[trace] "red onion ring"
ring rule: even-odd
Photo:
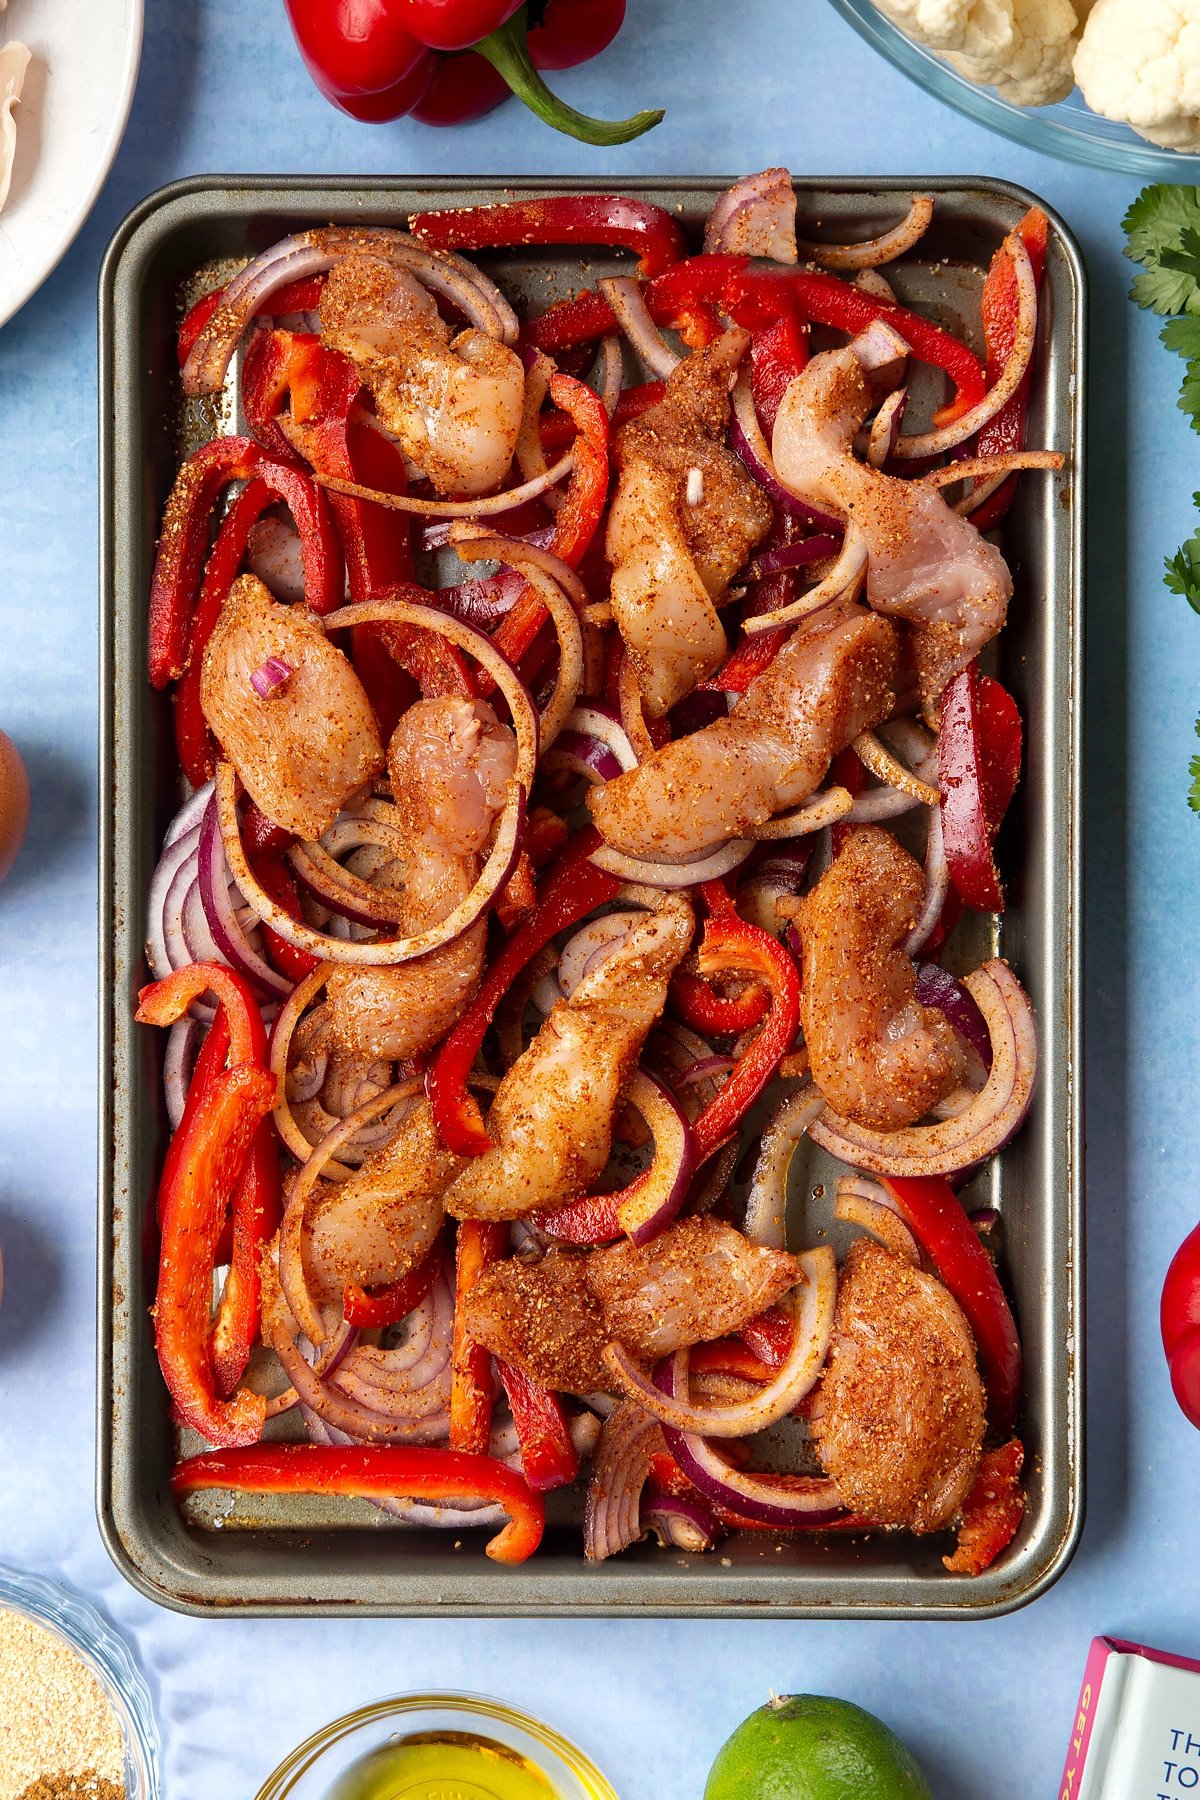
[[[798,254],[806,260],[834,271],[854,272],[868,270],[895,260],[912,249],[928,229],[934,214],[934,199],[926,195],[915,195],[905,218],[895,226],[871,239],[849,244],[834,244],[801,239],[797,241]]]
[[[794,266],[798,259],[796,228],[796,197],[790,173],[786,168],[772,168],[739,180],[718,197],[705,224],[704,252],[743,255]]]
[[[698,1554],[711,1551],[725,1533],[725,1528],[711,1507],[699,1496],[693,1499],[673,1495],[652,1485],[647,1494],[641,1512],[642,1535],[654,1534],[662,1548]]]
[[[835,534],[823,532],[792,544],[782,546],[755,559],[746,570],[747,579],[753,582],[761,581],[774,574],[820,561],[837,554],[841,546],[843,534],[840,530]]]
[[[601,280],[599,286],[612,309],[624,335],[639,358],[652,374],[661,378],[669,377],[682,360],[669,346],[649,313],[642,284],[635,277],[609,277]]]
[[[494,560],[521,572],[548,612],[559,642],[559,665],[553,693],[539,719],[538,740],[543,753],[552,746],[574,708],[583,683],[584,668],[582,631],[577,609],[588,605],[588,593],[577,573],[566,562],[549,552],[515,539],[489,536],[471,539],[457,546],[462,561]]]
[[[370,501],[392,510],[440,519],[475,519],[507,513],[553,488],[571,473],[575,462],[575,451],[569,448],[558,461],[532,479],[492,495],[452,501],[445,501],[373,488],[350,481],[317,473],[316,480],[329,491]]]
[[[605,914],[590,921],[577,930],[563,947],[558,962],[558,980],[564,996],[569,997],[587,974],[605,957],[614,953],[633,928],[645,918],[644,912],[630,910]]]
[[[832,568],[816,586],[784,606],[745,617],[742,622],[743,632],[749,637],[782,625],[790,625],[808,617],[856,589],[866,573],[868,556],[866,539],[855,522],[851,519],[846,526],[842,548]]]
[[[163,1084],[168,1121],[172,1132],[178,1129],[186,1103],[187,1092],[202,1036],[202,1028],[198,1020],[186,1014],[172,1025],[168,1034],[163,1066]]]
[[[760,1148],[747,1198],[742,1230],[750,1243],[777,1250],[786,1249],[786,1224],[788,1176],[793,1155],[812,1122],[824,1108],[824,1097],[808,1082],[777,1106],[762,1133]]]
[[[625,1401],[613,1410],[604,1423],[592,1465],[585,1505],[583,1532],[585,1558],[596,1563],[624,1550],[641,1537],[640,1503],[642,1490],[648,1478],[651,1458],[663,1448],[663,1438],[657,1422],[636,1405]]]
[[[175,815],[164,836],[163,843],[164,851],[176,842],[184,833],[201,824],[209,801],[213,793],[214,783],[210,780],[192,794]]]
[[[733,388],[730,439],[732,447],[757,482],[780,507],[818,531],[841,535],[844,529],[844,521],[825,510],[819,508],[795,493],[784,484],[777,471],[757,418],[749,383],[743,374]]]
[[[633,858],[602,844],[590,859],[595,866],[624,880],[659,889],[680,889],[723,877],[744,862],[754,847],[754,839],[746,838],[732,840],[699,858],[680,863],[654,862]]]
[[[992,1047],[987,1025],[976,1001],[959,980],[939,964],[926,962],[918,965],[915,997],[920,1004],[940,1011],[979,1058],[985,1070],[991,1069]]]
[[[857,1226],[876,1238],[890,1252],[914,1267],[920,1267],[920,1249],[913,1234],[883,1187],[861,1175],[855,1174],[839,1178],[835,1192],[834,1214],[837,1219]]]
[[[262,995],[282,1001],[290,994],[292,985],[266,962],[242,930],[230,897],[230,874],[222,846],[215,793],[205,813],[198,852],[198,884],[205,917],[222,959],[244,976]]]
[[[869,429],[866,456],[867,464],[882,470],[893,455],[901,434],[908,394],[907,387],[900,387],[884,398]]]
[[[942,913],[950,887],[950,871],[945,851],[941,804],[930,808],[925,869],[925,893],[920,914],[905,945],[906,954],[914,958],[928,941]]]

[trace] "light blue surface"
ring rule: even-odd
[[[150,0],[145,62],[127,140],[91,223],[55,275],[0,336],[0,721],[25,751],[34,787],[34,822],[27,849],[0,897],[0,1238],[8,1271],[0,1325],[0,1551],[9,1563],[65,1573],[131,1632],[157,1690],[165,1730],[168,1800],[243,1800],[295,1741],[340,1710],[382,1692],[442,1685],[494,1692],[544,1715],[597,1755],[625,1800],[692,1800],[723,1736],[772,1689],[839,1692],[880,1712],[913,1743],[941,1800],[1039,1800],[1054,1793],[1088,1638],[1107,1630],[1200,1655],[1200,1441],[1174,1409],[1157,1340],[1157,1294],[1172,1249],[1200,1211],[1194,1176],[1195,1066],[1200,1043],[1195,925],[1200,823],[1185,808],[1186,770],[1200,690],[1200,623],[1160,585],[1161,557],[1190,531],[1200,449],[1174,404],[1180,365],[1158,346],[1155,324],[1128,304],[1119,222],[1136,184],[1029,154],[940,107],[875,56],[821,0],[632,0],[625,35],[600,65],[560,79],[571,100],[597,111],[665,103],[668,121],[642,142],[606,155],[553,136],[514,106],[461,133],[354,125],[327,106],[305,80],[276,0]],[[95,283],[104,243],[125,211],[161,182],[203,171],[727,173],[783,162],[802,173],[988,172],[1023,182],[1059,207],[1080,237],[1092,276],[1088,842],[1090,1503],[1082,1549],[1060,1585],[1031,1609],[1003,1621],[973,1625],[698,1623],[194,1621],[162,1613],[125,1588],[108,1564],[93,1521],[96,580]]]

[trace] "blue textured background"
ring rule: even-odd
[[[354,125],[309,88],[276,0],[149,0],[145,56],[129,132],[92,220],[57,272],[0,336],[0,722],[26,753],[35,792],[31,840],[0,899],[0,1234],[8,1272],[0,1326],[0,1558],[63,1573],[97,1597],[132,1635],[155,1684],[165,1732],[169,1800],[248,1796],[289,1746],[329,1715],[377,1693],[447,1684],[495,1692],[547,1716],[597,1755],[625,1800],[697,1796],[718,1743],[770,1689],[839,1692],[880,1712],[913,1743],[941,1800],[1031,1800],[1054,1792],[1088,1637],[1108,1630],[1200,1655],[1200,1534],[1195,1503],[1200,1443],[1173,1407],[1156,1335],[1157,1293],[1171,1251],[1200,1209],[1192,1178],[1198,993],[1193,935],[1200,824],[1185,808],[1186,768],[1200,693],[1200,623],[1160,585],[1161,556],[1189,533],[1200,455],[1174,400],[1180,366],[1157,345],[1154,323],[1127,303],[1119,224],[1136,184],[1028,154],[942,108],[880,62],[820,0],[632,0],[625,34],[601,62],[559,80],[571,100],[599,112],[664,103],[668,121],[639,144],[604,154],[553,136],[514,105],[463,132]],[[610,1622],[196,1622],[159,1612],[122,1585],[104,1556],[92,1514],[95,1033],[96,458],[94,305],[98,260],[124,211],[161,183],[199,171],[681,174],[740,171],[782,161],[801,173],[992,172],[1026,184],[1060,208],[1081,239],[1093,282],[1088,699],[1089,1514],[1083,1546],[1060,1586],[1029,1610],[997,1623],[959,1625]]]

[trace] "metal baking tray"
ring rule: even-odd
[[[1000,927],[983,920],[962,953],[971,964],[998,947],[1025,981],[1040,1012],[1042,1067],[1037,1103],[1018,1140],[977,1178],[970,1192],[1002,1212],[1003,1262],[1025,1344],[1029,1511],[1014,1549],[981,1578],[950,1577],[939,1563],[947,1540],[733,1537],[707,1558],[638,1547],[597,1568],[582,1562],[576,1494],[553,1513],[541,1552],[519,1571],[488,1563],[479,1538],[398,1527],[362,1503],[308,1501],[176,1505],[168,1485],[177,1446],[147,1318],[155,1280],[152,1199],[166,1136],[156,1034],[133,1027],[132,996],[146,977],[142,944],[145,895],[163,830],[179,799],[167,704],[146,683],[145,603],[161,509],[176,469],[182,410],[173,339],[181,298],[205,272],[233,264],[294,230],[329,221],[402,224],[409,212],[534,192],[605,190],[608,182],[240,178],[190,180],[149,197],[120,226],[104,262],[100,287],[101,564],[100,1149],[98,1515],[107,1548],[127,1578],[155,1600],[184,1612],[658,1615],[981,1618],[1009,1611],[1039,1595],[1069,1562],[1082,1525],[1081,732],[1084,269],[1073,237],[1052,213],[1029,441],[1067,452],[1064,475],[1026,477],[1002,536],[1017,586],[997,665],[1021,704],[1027,730],[1027,770],[1002,844],[1012,897]],[[996,179],[805,179],[796,183],[802,218],[828,235],[868,235],[895,217],[914,188],[937,195],[937,222],[898,280],[902,293],[977,337],[978,291],[991,253],[1034,197]],[[488,256],[487,267],[517,301],[545,302],[619,266],[619,255],[529,250]],[[793,1169],[796,1232],[828,1232],[829,1165],[815,1149]],[[723,181],[622,181],[619,185],[700,224]]]

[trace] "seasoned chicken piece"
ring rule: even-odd
[[[715,606],[750,551],[770,529],[772,514],[769,500],[723,441],[728,421],[730,383],[749,340],[745,331],[728,331],[712,345],[688,357],[669,377],[665,400],[619,431],[614,449],[620,474],[608,521],[607,552],[613,567],[610,601],[648,711],[658,717],[721,663],[728,645]]]
[[[300,608],[278,605],[258,578],[246,575],[235,581],[204,653],[200,697],[207,722],[261,812],[302,839],[315,839],[332,824],[338,812],[383,770],[385,760],[372,707],[354,668],[311,616]],[[261,697],[251,678],[273,658],[292,672]]]
[[[608,1336],[601,1307],[585,1279],[588,1256],[555,1248],[534,1265],[512,1259],[487,1266],[463,1301],[467,1335],[544,1386],[556,1390],[585,1395],[605,1386],[606,1379],[601,1355]]]
[[[893,709],[899,639],[895,625],[862,609],[858,608],[800,627],[767,668],[753,680],[728,717],[662,747],[635,768],[589,793],[589,805],[605,842],[628,854],[651,859],[684,860],[743,832],[807,798],[824,777],[833,756],[861,732],[885,720]]]
[[[687,951],[695,923],[690,906],[680,897],[660,912],[648,915],[631,929],[623,944],[583,978],[570,996],[555,1006],[533,1042],[503,1077],[486,1120],[492,1148],[468,1162],[446,1196],[447,1211],[460,1218],[505,1219],[558,1207],[586,1191],[608,1162],[615,1108],[649,1030],[663,1011],[669,979]]]
[[[877,826],[853,828],[817,886],[804,899],[783,903],[799,927],[803,948],[801,1016],[815,1084],[838,1114],[865,1126],[886,1130],[907,1126],[924,1115],[961,1080],[961,1063],[954,1032],[942,1013],[922,1005],[915,998],[916,970],[904,947],[920,911],[924,888],[923,870],[889,833]]]
[[[852,348],[818,354],[787,390],[774,427],[773,452],[779,475],[793,489],[818,505],[834,508],[859,526],[868,548],[867,600],[877,610],[905,619],[913,626],[914,652],[925,713],[935,722],[946,681],[970,662],[1002,628],[1012,590],[1012,578],[1001,552],[946,503],[939,492],[918,479],[899,479],[856,459],[852,441],[872,405],[868,381]]]
[[[638,1247],[626,1241],[591,1253],[586,1262],[588,1286],[602,1305],[607,1333],[640,1358],[653,1361],[679,1348],[736,1332],[748,1321],[782,1298],[800,1279],[800,1265],[791,1254],[753,1245],[733,1226],[708,1216],[677,1220],[646,1246]]]
[[[850,1510],[881,1524],[926,1533],[942,1529],[958,1515],[975,1478],[984,1437],[985,1401],[970,1328],[955,1299],[937,1279],[905,1263],[868,1239],[853,1243],[840,1278],[831,1353],[811,1422],[819,1459]]]
[[[322,340],[352,358],[373,396],[379,421],[441,494],[485,494],[499,487],[512,462],[524,404],[524,368],[517,353],[472,327],[452,337],[428,295],[408,276],[368,256],[350,258],[330,275],[321,303]]]
[[[372,1152],[348,1179],[309,1201],[306,1217],[305,1274],[311,1291],[320,1304],[339,1300],[348,1281],[368,1287],[392,1283],[415,1267],[431,1249],[444,1219],[442,1196],[462,1162],[440,1144],[428,1102],[421,1098],[391,1142]]]
[[[485,702],[449,697],[417,701],[399,721],[387,751],[393,795],[407,839],[406,852],[376,884],[400,889],[396,923],[399,930],[413,935],[442,922],[469,895],[480,871],[480,857],[507,797],[516,763],[516,739]],[[437,1043],[463,1013],[479,982],[486,943],[486,921],[481,922],[431,954],[391,968],[338,966],[327,983],[331,1030],[336,1042],[363,1055],[399,1060]]]

